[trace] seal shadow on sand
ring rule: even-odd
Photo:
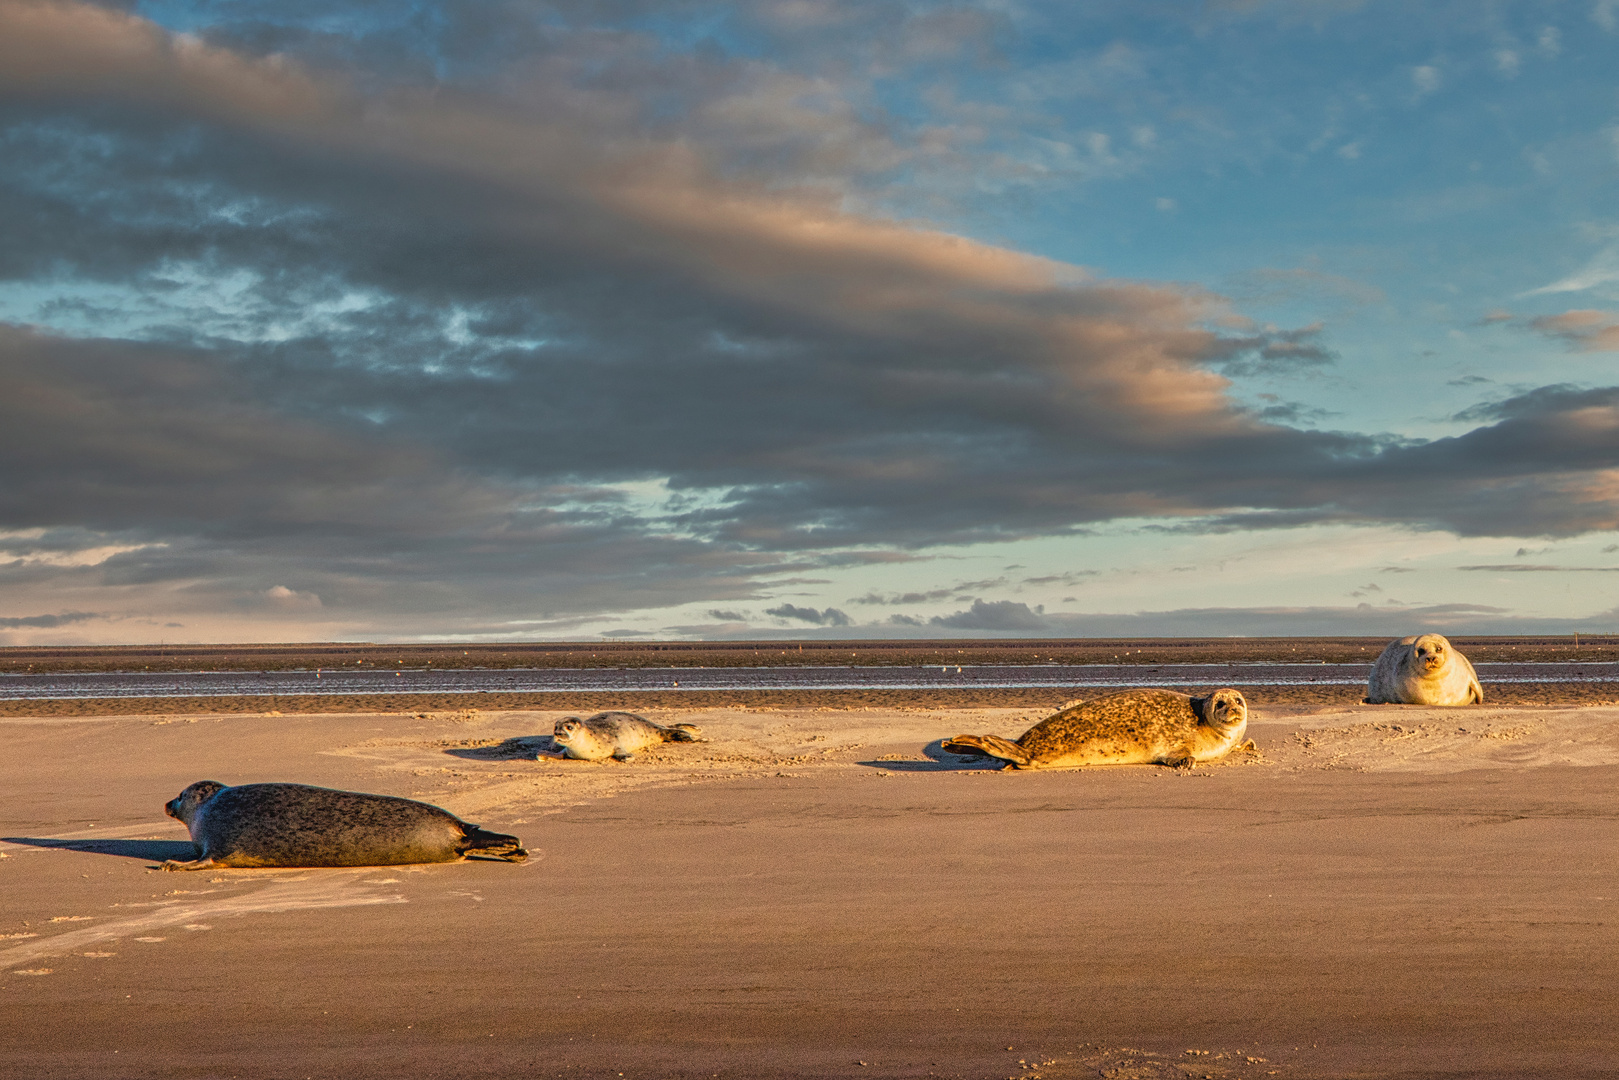
[[[463,759],[487,761],[506,760],[537,760],[543,755],[559,755],[562,750],[551,735],[509,737],[496,744],[482,746],[449,748],[444,753]]]
[[[892,772],[913,773],[930,773],[956,771],[998,771],[1008,766],[1006,762],[985,756],[956,754],[942,749],[944,738],[928,743],[921,752],[930,760],[923,761],[909,760],[868,760],[856,762],[860,766]]]
[[[103,839],[90,838],[78,839],[64,839],[21,837],[0,837],[0,842],[52,849],[64,849],[80,852],[112,855],[159,863],[169,859],[187,860],[196,857],[196,847],[191,841]]]

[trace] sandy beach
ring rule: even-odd
[[[1249,728],[1257,750],[1189,773],[1151,767],[1013,773],[939,751],[939,739],[967,731],[1017,736],[1043,709],[904,706],[646,709],[654,719],[700,724],[710,740],[598,765],[543,757],[558,711],[474,710],[280,715],[234,712],[4,718],[0,793],[0,1032],[10,1076],[167,1077],[1472,1077],[1619,1075],[1612,1019],[1619,1011],[1619,862],[1614,858],[1619,707],[1570,705],[1438,708],[1304,704],[1256,706]],[[191,856],[184,827],[162,815],[162,802],[203,777],[230,783],[287,780],[416,797],[527,841],[531,860],[352,870],[157,872],[162,858]]]

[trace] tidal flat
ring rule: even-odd
[[[939,740],[968,731],[1016,736],[1059,701],[1027,705],[637,706],[653,720],[698,724],[708,742],[665,745],[625,763],[557,760],[547,737],[564,709],[469,709],[323,713],[189,712],[0,718],[0,1034],[12,1076],[471,1077],[1214,1077],[1613,1076],[1611,1018],[1619,1009],[1618,706],[1489,704],[1471,708],[1255,703],[1248,732],[1255,749],[1188,772],[1148,766],[1019,773],[940,751]],[[160,808],[187,784],[206,777],[230,784],[286,780],[418,798],[526,841],[529,863],[161,874],[158,862],[190,851],[186,831]]]

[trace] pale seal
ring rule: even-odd
[[[943,743],[943,749],[954,753],[979,754],[1005,759],[1018,769],[1065,768],[1094,765],[1157,763],[1183,767],[1221,757],[1240,744],[1247,727],[1247,702],[1237,690],[1225,688],[1199,698],[1162,689],[1137,689],[1110,694],[1091,701],[1074,703],[1037,724],[1014,742],[995,736],[962,735]]]
[[[556,722],[553,739],[561,747],[566,757],[585,760],[602,760],[610,757],[619,760],[629,760],[637,751],[669,741],[702,742],[700,728],[689,724],[660,725],[630,713],[613,711],[599,713],[584,719],[568,717]]]
[[[163,870],[195,870],[212,868],[369,866],[456,861],[468,855],[520,862],[528,857],[518,837],[486,831],[436,806],[404,798],[338,790],[293,783],[262,783],[230,786],[206,779],[192,784],[164,806],[167,814],[186,824],[199,855],[194,861],[168,860]]]
[[[1365,702],[1371,704],[1387,703],[1438,706],[1457,706],[1483,702],[1482,687],[1470,662],[1442,635],[1430,633],[1405,637],[1389,644],[1374,664],[1369,678]]]

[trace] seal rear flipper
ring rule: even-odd
[[[515,862],[525,861],[529,854],[523,847],[520,838],[513,835],[496,833],[471,825],[465,825],[464,830],[464,840],[460,848],[461,854],[471,857],[497,859]]]
[[[942,743],[942,749],[948,752],[962,754],[977,754],[1006,760],[1018,765],[1029,765],[1032,759],[1021,746],[1003,738],[991,735],[980,736],[972,735],[961,735]]]
[[[695,725],[682,723],[662,727],[666,741],[697,742],[707,741],[701,738],[701,729]]]

